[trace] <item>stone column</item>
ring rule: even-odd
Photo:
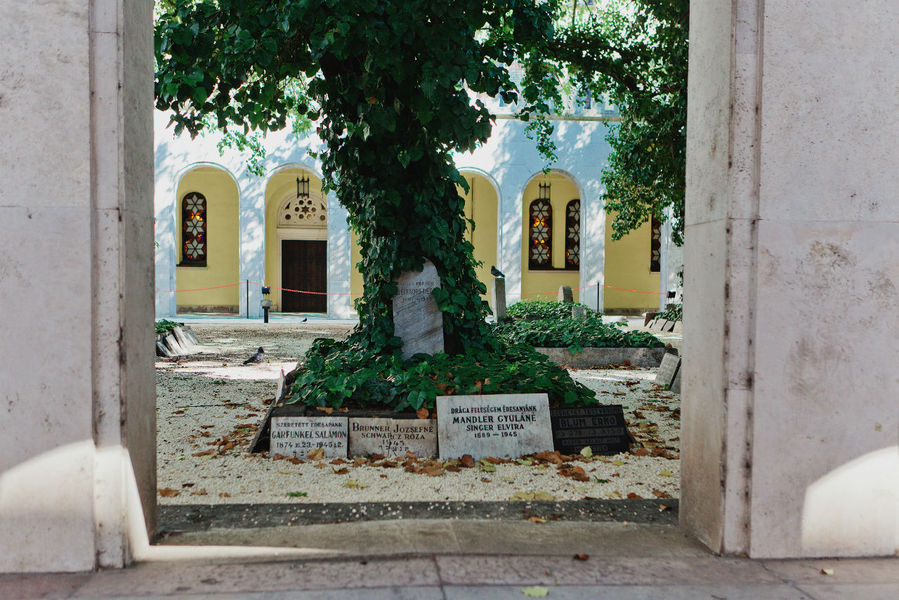
[[[899,290],[899,172],[895,164],[895,133],[899,128],[899,62],[891,49],[899,47],[899,3],[883,0],[862,3],[754,0],[719,3],[696,0],[691,5],[684,342],[682,449],[681,524],[715,551],[762,557],[892,555],[899,545],[899,380],[895,376],[899,355]]]
[[[245,185],[240,190],[240,276],[239,297],[239,315],[243,317],[260,318],[263,312],[261,305],[262,296],[260,283],[265,281],[265,194],[268,177],[258,177],[244,170],[237,179]],[[251,283],[247,287],[248,279]],[[246,292],[249,287],[249,296]]]
[[[0,330],[0,392],[3,410],[0,444],[0,572],[75,571],[126,564],[130,557],[129,521],[152,526],[155,512],[155,393],[153,375],[153,296],[152,1],[99,0],[80,3],[55,0],[42,3],[0,3],[0,35],[5,42],[0,62],[0,116],[8,125],[0,152],[0,253]]]
[[[328,310],[328,316],[332,318],[349,319],[356,317],[350,293],[350,276],[353,268],[351,254],[351,239],[347,211],[338,201],[334,193],[329,193],[327,197],[328,213],[328,224],[327,258],[328,262],[327,287],[329,294],[327,302]]]

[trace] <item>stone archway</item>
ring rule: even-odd
[[[896,58],[882,49],[899,46],[899,4],[888,2],[818,4],[753,0],[716,3],[692,2],[687,214],[682,527],[716,551],[762,557],[895,554],[899,543],[896,481],[899,380],[865,375],[896,372],[899,323],[899,232],[892,132],[899,126],[899,99],[894,92]],[[119,1],[58,11],[53,4],[6,3],[0,11],[0,22],[30,21],[54,26],[8,29],[0,89],[5,117],[18,126],[7,130],[0,175],[7,184],[0,212],[0,288],[6,344],[0,374],[6,404],[0,446],[0,571],[73,571],[125,565],[153,527],[155,508],[155,420],[152,373],[152,4]],[[886,482],[854,497],[827,498],[815,491],[843,468]],[[846,524],[860,510],[882,526],[860,530]],[[35,195],[51,178],[56,183],[53,195]],[[65,130],[46,126],[47,121],[65,123]]]

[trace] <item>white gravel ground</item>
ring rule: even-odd
[[[463,468],[450,463],[448,472],[439,461],[404,461],[406,457],[384,461],[293,461],[246,453],[246,447],[275,395],[280,369],[290,370],[313,337],[342,334],[341,328],[193,326],[206,351],[176,362],[161,358],[157,364],[157,447],[159,501],[163,504],[414,501],[539,499],[572,500],[591,498],[662,498],[679,496],[679,397],[655,386],[653,369],[574,370],[573,377],[595,390],[602,403],[622,404],[631,430],[643,447],[613,456],[577,457],[577,461],[551,456],[525,464],[510,463]],[[266,347],[268,363],[244,367],[240,362],[261,344]],[[432,474],[407,472],[406,467],[421,471],[423,466]]]

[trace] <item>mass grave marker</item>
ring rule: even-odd
[[[605,405],[584,407],[550,409],[550,416],[554,446],[556,450],[563,454],[577,454],[586,447],[590,447],[593,454],[615,454],[628,451],[633,437],[629,434],[621,405]]]
[[[411,271],[403,272],[397,280],[397,292],[393,302],[394,333],[403,341],[402,356],[405,360],[418,353],[433,354],[444,350],[443,325],[443,316],[431,291],[441,286],[436,267],[431,262],[426,260],[423,269],[417,272]]]
[[[586,319],[586,307],[582,305],[572,305],[572,319]]]
[[[519,394],[448,396],[437,396],[439,455],[441,459],[457,458],[469,453],[476,459],[488,457],[511,458],[553,449],[548,396],[544,394]]]
[[[372,454],[378,454],[391,457],[396,456],[404,456],[408,451],[419,457],[434,457],[437,453],[437,428],[433,419],[353,418],[349,418],[349,456],[366,456]]]
[[[559,289],[557,298],[558,302],[569,303],[573,303],[573,294],[572,290],[570,286],[562,285]]]
[[[347,454],[348,430],[348,419],[344,417],[308,417],[288,416],[278,417],[271,417],[270,453],[301,458],[305,458],[309,451],[320,448],[324,451],[324,456],[330,458],[345,458]]]
[[[669,352],[664,355],[656,375],[655,383],[669,389],[679,370],[681,362],[681,357]]]

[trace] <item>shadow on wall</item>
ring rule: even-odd
[[[899,444],[871,452],[833,470],[813,483],[806,490],[802,516],[802,554],[810,556],[848,555],[867,556],[874,554],[892,556],[899,551]]]

